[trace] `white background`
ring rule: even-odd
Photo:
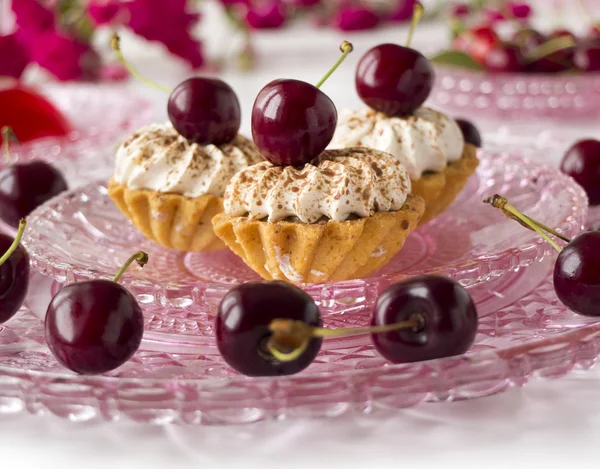
[[[378,468],[397,467],[416,468],[442,467],[481,468],[506,467],[600,467],[600,370],[584,372],[578,371],[557,381],[535,379],[522,389],[513,389],[503,394],[466,402],[427,404],[377,417],[361,416],[327,420],[271,422],[238,427],[153,427],[124,422],[113,424],[74,424],[52,417],[33,417],[24,414],[0,417],[0,468],[106,468],[234,468],[357,467]],[[249,129],[247,118],[255,95],[263,85],[274,78],[291,77],[316,82],[338,55],[337,48],[344,36],[330,31],[315,32],[294,28],[286,33],[260,34],[256,45],[260,55],[256,73],[244,74],[228,71],[224,76],[239,93],[245,116],[242,130],[247,134]],[[353,90],[353,69],[363,50],[382,41],[403,41],[407,32],[402,28],[387,29],[378,32],[350,36],[357,50],[323,89],[340,107],[360,105]],[[166,57],[158,48],[145,46],[125,35],[122,48],[143,73],[166,85],[176,85],[187,73],[181,64]],[[227,53],[231,35],[212,14],[204,20],[203,33],[213,54]],[[443,24],[424,24],[416,34],[416,45],[428,50],[444,44],[446,36]],[[563,134],[600,136],[600,124],[561,124],[556,130]],[[165,119],[166,96],[137,84],[131,84],[136,91],[147,95],[156,105],[157,119]],[[589,23],[573,10],[567,21],[582,29]],[[548,124],[537,121],[531,135],[556,131]],[[513,124],[479,121],[480,126],[492,129]],[[563,148],[558,146],[548,159],[556,164]]]

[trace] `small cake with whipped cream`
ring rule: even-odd
[[[254,270],[266,279],[278,279],[295,283],[336,281],[365,277],[386,264],[402,247],[409,234],[415,227],[425,208],[422,197],[411,195],[411,180],[404,165],[387,153],[368,148],[349,148],[324,151],[318,158],[300,168],[289,166],[277,166],[265,161],[241,170],[229,181],[224,198],[224,211],[213,219],[215,233]]]
[[[153,124],[137,131],[118,148],[116,159],[116,169],[108,187],[109,195],[120,209],[145,236],[166,247],[186,251],[206,251],[224,249],[224,245],[212,230],[211,218],[223,210],[223,197],[227,184],[239,171],[263,160],[254,144],[239,134],[230,143],[218,145],[192,143],[178,133],[171,124]]]
[[[418,224],[425,223],[444,211],[455,199],[478,166],[475,146],[465,142],[462,132],[457,123],[451,118],[442,113],[426,107],[421,107],[408,116],[391,117],[369,108],[365,108],[357,111],[344,110],[340,114],[335,134],[329,148],[349,148],[360,146],[372,148],[389,153],[405,166],[412,182],[412,192],[424,198],[426,206],[425,213]]]

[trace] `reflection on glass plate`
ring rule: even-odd
[[[553,75],[531,74],[492,74],[439,65],[436,69],[436,85],[430,99],[435,105],[454,112],[461,112],[467,116],[472,115],[524,119],[530,117],[569,119],[575,118],[592,119],[600,116],[600,73],[573,75],[567,74]]]

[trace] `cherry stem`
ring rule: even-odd
[[[135,261],[141,267],[147,264],[149,258],[148,254],[142,251],[139,251],[131,256],[125,263],[113,278],[113,282],[118,282],[121,278],[130,265]]]
[[[334,65],[316,85],[315,84],[316,88],[320,88],[342,63],[346,58],[353,50],[353,46],[349,41],[344,41],[340,47],[341,52],[342,50],[342,55]]]
[[[19,245],[23,236],[26,226],[26,219],[21,219],[18,226],[18,230],[14,240],[11,245],[2,257],[0,257],[0,266],[4,264],[10,257],[12,255]]]
[[[4,152],[6,156],[8,163],[11,164],[12,162],[12,156],[10,150],[10,142],[11,140],[17,143],[20,143],[14,132],[12,128],[7,126],[3,126],[1,130],[1,136],[2,134]]]
[[[508,203],[507,199],[497,194],[483,201],[489,204],[496,208],[500,209],[508,218],[516,221],[526,228],[536,232],[554,248],[558,253],[562,250],[558,244],[548,236],[547,232],[554,235],[567,242],[571,240],[559,234],[554,230],[549,229],[544,225],[525,215]]]
[[[408,37],[406,43],[406,47],[409,47],[411,45],[414,33],[414,32],[424,13],[424,7],[420,2],[416,2],[414,7],[413,14],[409,31]]]
[[[134,77],[150,86],[167,93],[171,93],[173,90],[165,86],[156,83],[146,78],[139,73],[133,68],[125,58],[121,50],[120,45],[120,38],[118,34],[114,33],[110,41],[110,45],[114,52],[117,58]]]
[[[312,338],[324,338],[347,337],[366,334],[375,334],[391,332],[406,329],[421,330],[425,324],[425,320],[421,314],[412,314],[407,321],[388,325],[332,329],[310,326],[301,321],[282,319],[275,319],[268,325],[272,335],[266,343],[266,347],[273,357],[282,362],[293,361],[302,355]]]
[[[526,62],[530,63],[534,62],[555,52],[573,47],[576,45],[575,41],[572,37],[568,36],[563,36],[556,38],[552,39],[534,48],[526,57]]]

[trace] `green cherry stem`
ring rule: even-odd
[[[525,58],[527,63],[532,63],[555,52],[572,47],[576,45],[575,41],[571,37],[567,36],[555,38],[541,44],[533,49]]]
[[[13,142],[20,143],[11,127],[5,126],[1,128],[1,133],[3,141],[3,150],[7,160],[10,165],[12,162],[12,158],[10,150],[10,143],[11,139]]]
[[[18,230],[14,240],[12,244],[0,259],[0,266],[4,264],[10,257],[12,255],[19,245],[23,236],[26,226],[26,219],[21,219],[19,223]]]
[[[340,48],[342,55],[334,65],[316,85],[315,84],[316,88],[320,88],[325,82],[336,70],[343,62],[346,58],[353,50],[353,46],[349,41],[345,41],[341,44]]]
[[[414,7],[413,14],[409,31],[408,37],[406,43],[406,47],[409,47],[411,45],[414,33],[414,32],[424,13],[424,9],[423,5],[419,2],[417,2]]]
[[[117,58],[125,67],[130,73],[134,77],[148,85],[166,93],[171,93],[173,90],[165,86],[156,83],[146,78],[137,72],[130,64],[125,58],[121,50],[120,43],[120,38],[118,34],[114,33],[110,41],[110,45],[114,52]]]
[[[137,262],[137,263],[141,268],[148,263],[149,259],[148,254],[142,251],[139,251],[131,256],[120,269],[114,277],[113,281],[118,283],[122,276],[128,268],[133,262]]]
[[[513,206],[509,204],[507,199],[496,194],[494,196],[484,200],[483,202],[491,205],[496,208],[500,209],[507,217],[516,221],[526,228],[536,232],[554,248],[558,253],[562,250],[556,242],[550,238],[539,223],[531,218],[523,214]]]
[[[425,324],[423,316],[419,314],[412,314],[407,321],[389,325],[349,328],[329,329],[309,326],[301,321],[282,319],[275,319],[268,325],[272,334],[266,343],[266,347],[273,357],[282,362],[292,361],[301,356],[308,346],[311,339],[316,338],[324,338],[349,337],[359,335],[384,333],[407,329],[421,330]]]

